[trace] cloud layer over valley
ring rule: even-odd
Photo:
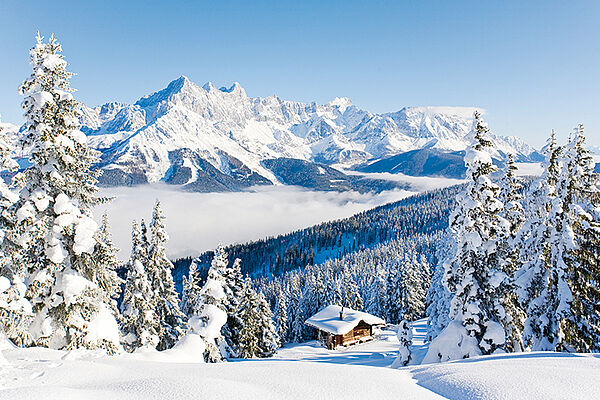
[[[170,238],[167,248],[169,256],[173,258],[197,254],[213,248],[219,244],[241,243],[286,233],[326,221],[347,217],[364,210],[404,198],[414,193],[406,191],[390,191],[377,194],[360,194],[356,192],[317,192],[282,186],[255,188],[248,192],[220,193],[193,193],[183,192],[163,184],[132,187],[104,188],[100,194],[115,197],[111,203],[98,208],[96,212],[98,218],[103,211],[108,211],[115,243],[120,248],[119,259],[128,259],[130,248],[131,219],[135,218],[138,222],[143,218],[149,225],[154,201],[160,199],[166,218],[166,225]]]

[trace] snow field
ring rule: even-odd
[[[376,331],[376,340],[337,350],[326,350],[315,341],[286,345],[271,359],[236,360],[215,364],[194,363],[194,343],[187,343],[165,352],[151,350],[109,357],[97,352],[79,350],[68,352],[37,348],[20,349],[9,346],[0,346],[8,364],[0,364],[0,399],[62,399],[94,400],[99,399],[229,399],[365,399],[437,399],[446,398],[456,400],[503,399],[596,399],[600,389],[600,354],[573,354],[546,352],[518,353],[478,357],[439,364],[418,365],[428,349],[424,342],[426,319],[413,323],[412,366],[397,369],[389,368],[397,356],[398,342],[395,330]]]
[[[78,354],[35,348],[6,351],[12,366],[2,368],[10,378],[3,374],[3,388],[0,392],[0,399],[81,399],[144,399],[262,399],[348,399],[371,398],[436,399],[441,397],[415,384],[408,373],[391,369],[362,366],[348,366],[324,363],[271,360],[256,360],[211,364],[193,364],[154,362],[137,359],[137,355],[94,358],[93,354]]]
[[[475,357],[470,359],[438,364],[430,364],[411,368],[411,373],[419,385],[450,399],[541,399],[598,399],[600,391],[600,354],[590,354],[592,355],[547,352],[531,352]]]

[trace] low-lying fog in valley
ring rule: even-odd
[[[225,193],[193,193],[176,190],[173,186],[161,184],[127,188],[104,188],[100,195],[115,197],[112,202],[96,209],[97,216],[108,210],[115,243],[120,250],[119,257],[124,260],[129,257],[132,219],[150,221],[152,208],[156,199],[160,199],[166,218],[166,227],[170,238],[167,249],[169,257],[174,258],[191,255],[193,256],[222,244],[241,243],[290,232],[326,221],[348,217],[361,211],[404,198],[414,193],[404,190],[383,192],[379,194],[362,194],[355,192],[316,192],[288,186],[259,187],[247,192]]]
[[[169,234],[168,255],[172,258],[196,255],[214,248],[220,243],[225,245],[250,241],[283,234],[324,222],[348,217],[359,212],[391,202],[400,200],[415,193],[458,184],[463,181],[456,179],[425,177],[411,177],[400,174],[359,174],[378,179],[389,179],[405,182],[410,185],[410,190],[385,191],[380,194],[351,192],[318,192],[290,186],[269,186],[255,187],[246,192],[202,193],[185,192],[172,185],[160,184],[132,187],[102,188],[101,195],[115,198],[108,204],[97,208],[95,214],[99,217],[104,211],[108,211],[115,242],[120,251],[118,256],[125,261],[129,256],[132,219],[150,221],[152,208],[157,199],[161,201],[166,217],[167,230]],[[540,164],[519,164],[519,175],[539,175]]]

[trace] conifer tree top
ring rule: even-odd
[[[52,35],[46,43],[38,33],[36,43],[30,52],[31,75],[19,86],[19,93],[25,97],[22,104],[26,121],[24,134],[20,138],[20,144],[22,148],[30,149],[30,161],[32,165],[22,174],[17,177],[16,182],[19,187],[27,187],[31,193],[36,189],[42,189],[53,197],[63,193],[71,199],[76,200],[84,210],[93,205],[106,200],[95,197],[98,172],[91,171],[91,166],[97,162],[97,153],[86,145],[87,138],[80,130],[79,115],[79,104],[73,97],[69,81],[73,74],[66,69],[67,64],[62,55],[62,47]]]

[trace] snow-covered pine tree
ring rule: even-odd
[[[563,148],[557,145],[554,130],[543,149],[545,157],[542,174],[534,181],[530,184],[526,194],[523,199],[525,220],[520,230],[517,235],[516,241],[522,245],[520,252],[521,258],[521,264],[542,253],[541,247],[543,243],[543,235],[537,235],[536,231],[546,223],[550,209],[551,204],[556,195],[556,187],[561,168],[560,164],[562,155]]]
[[[563,305],[562,310],[566,309],[566,299],[560,300],[557,296],[559,280],[555,247],[561,243],[557,238],[557,222],[562,205],[557,188],[562,170],[562,153],[564,149],[556,144],[554,131],[545,149],[546,157],[544,172],[531,186],[527,198],[528,217],[518,237],[523,244],[521,255],[521,267],[515,274],[516,293],[522,306],[526,310],[527,318],[524,323],[523,334],[524,345],[534,350],[555,350],[560,317],[555,315],[559,303]],[[564,290],[558,295],[567,294]],[[566,286],[563,281],[560,286]]]
[[[188,290],[189,286],[188,281],[188,277],[184,275],[183,277],[182,275],[182,284],[181,299],[179,304],[181,312],[188,318],[189,318],[188,314],[184,311],[184,306],[187,310],[188,298]],[[188,273],[189,275],[189,270]]]
[[[227,265],[223,271],[225,297],[223,305],[227,314],[227,322],[222,330],[223,336],[227,344],[230,356],[236,356],[239,343],[239,335],[242,328],[242,323],[238,311],[241,299],[244,282],[241,270],[241,259],[236,259],[231,267]]]
[[[190,265],[187,277],[183,276],[182,297],[180,305],[181,311],[186,315],[188,319],[193,316],[193,312],[198,309],[199,305],[198,304],[200,300],[200,292],[202,288],[200,272],[198,268],[198,262],[195,258]]]
[[[305,287],[306,291],[306,296],[307,304],[306,311],[311,315],[319,311],[323,308],[328,305],[326,300],[324,280],[325,278],[323,272],[320,270],[316,270],[313,276],[310,277],[306,283]],[[358,289],[356,285],[356,292]]]
[[[20,346],[29,344],[30,340],[28,329],[33,316],[31,305],[25,297],[26,288],[17,272],[19,272],[18,262],[15,258],[15,247],[9,240],[5,240],[6,232],[14,228],[14,221],[10,211],[11,206],[19,198],[8,187],[0,176],[0,330],[3,330],[7,337]],[[5,135],[4,128],[0,125],[0,172],[13,172],[18,168],[18,164],[11,156],[13,149],[13,145]]]
[[[257,312],[258,316],[259,342],[259,351],[257,355],[262,358],[271,357],[281,345],[280,339],[277,333],[273,319],[273,314],[265,298],[262,293],[258,293],[258,308]]]
[[[299,310],[302,312],[297,314],[299,320],[295,322],[295,326],[298,331],[299,336],[306,340],[312,337],[313,333],[312,329],[304,324],[304,321],[309,317],[314,314],[322,308],[324,303],[324,286],[315,272],[315,275],[311,275],[306,278],[303,285],[301,298],[299,304]]]
[[[238,356],[242,358],[252,358],[259,354],[260,351],[259,344],[260,339],[258,333],[259,333],[257,316],[258,302],[258,296],[252,287],[249,278],[244,284],[242,297],[239,307],[239,315],[243,325],[239,337]]]
[[[526,294],[533,294],[529,304],[525,335],[534,350],[576,351],[581,352],[598,351],[600,334],[600,315],[598,279],[600,272],[598,265],[597,238],[600,228],[597,175],[593,172],[594,162],[584,146],[583,128],[579,125],[563,152],[562,162],[549,162],[547,176],[556,177],[555,198],[550,198],[546,223],[534,234],[544,245],[542,253],[524,266],[523,277],[533,277],[525,281],[530,285],[524,286]],[[550,168],[557,164],[554,174]]]
[[[425,301],[428,285],[425,277],[427,272],[421,270],[424,266],[419,263],[414,259],[406,259],[402,262],[397,283],[400,296],[398,299],[400,313],[399,318],[403,320],[414,321],[424,316],[425,312]]]
[[[30,329],[35,344],[55,348],[103,348],[111,352],[117,351],[119,346],[119,334],[117,322],[107,301],[109,297],[94,278],[103,274],[96,269],[107,267],[103,265],[91,265],[91,256],[96,245],[95,234],[98,228],[90,214],[90,208],[102,200],[96,197],[96,174],[89,169],[97,159],[96,152],[87,147],[85,135],[79,130],[79,106],[72,96],[69,81],[72,74],[66,70],[66,62],[61,54],[61,46],[52,35],[47,43],[38,34],[35,46],[30,50],[32,74],[20,87],[19,91],[24,97],[23,105],[26,121],[20,145],[28,149],[30,166],[13,180],[19,189],[19,198],[11,208],[16,221],[8,236],[9,240],[19,247],[21,271],[15,271],[28,285],[26,297],[31,301],[35,317]]]
[[[386,316],[387,294],[387,287],[385,278],[381,269],[377,269],[376,274],[373,278],[373,280],[369,286],[368,291],[369,295],[365,310],[366,312],[383,318]]]
[[[287,291],[280,287],[280,289],[277,293],[276,297],[276,301],[274,311],[274,317],[276,325],[276,331],[279,337],[282,342],[287,342],[288,328],[289,323],[288,318],[288,312],[287,310],[288,306]]]
[[[292,312],[287,314],[290,315],[289,319],[290,323],[288,331],[291,342],[299,343],[304,341],[306,326],[303,322],[310,316],[306,313],[304,308],[305,306],[301,301],[301,284],[299,276],[294,275],[290,282],[290,301],[288,310]]]
[[[247,278],[244,284],[238,312],[241,320],[242,326],[239,336],[239,357],[246,358],[258,357],[263,358],[272,356],[280,345],[279,337],[276,332],[272,313],[267,302],[262,294],[257,294],[253,288],[251,280]]]
[[[566,262],[568,266],[568,280],[572,295],[569,314],[562,323],[562,331],[564,335],[564,341],[561,345],[561,349],[579,352],[600,352],[600,191],[598,174],[594,172],[595,162],[585,146],[585,138],[583,134],[583,125],[578,125],[566,149],[562,181],[566,192],[564,197],[565,203],[564,207],[569,216],[572,228],[566,230],[574,235],[575,248],[570,250]]]
[[[156,312],[159,322],[159,341],[157,347],[159,351],[168,349],[174,346],[182,335],[184,331],[185,317],[179,307],[179,300],[171,272],[173,265],[166,255],[166,244],[168,240],[168,236],[165,229],[163,212],[158,200],[154,207],[150,228],[151,232],[150,246],[148,250],[147,263],[146,267],[149,275],[154,292],[156,308]]]
[[[451,234],[451,230],[447,229],[436,251],[437,262],[431,279],[431,283],[426,296],[427,333],[426,338],[430,342],[449,324],[449,312],[451,295],[443,281],[445,270],[450,267],[444,264],[451,262],[453,251],[451,246],[456,245],[456,237]]]
[[[399,352],[398,356],[394,363],[393,367],[397,367],[396,368],[408,365],[412,357],[410,348],[412,344],[412,334],[411,325],[407,320],[402,320],[398,326],[397,337],[400,343]]]
[[[401,301],[400,300],[402,296],[402,287],[399,282],[401,278],[401,264],[400,260],[393,260],[388,271],[386,286],[386,299],[387,321],[392,324],[398,324],[402,319],[401,315],[402,315]]]
[[[339,286],[339,282],[334,278],[332,271],[328,269],[324,274],[324,280],[323,284],[325,297],[323,302],[327,305],[334,304],[341,304],[341,291]],[[294,293],[288,291],[288,297]]]
[[[363,302],[359,292],[358,287],[351,273],[345,264],[343,270],[341,277],[341,286],[340,284],[342,298],[341,299],[341,305],[357,310],[362,310],[363,306]]]
[[[521,268],[515,273],[519,283],[517,292],[521,301],[526,307],[534,293],[530,293],[535,275],[541,273],[539,269],[534,274],[534,261],[539,261],[545,244],[546,224],[551,204],[556,195],[556,186],[560,169],[560,162],[562,147],[557,146],[554,130],[543,150],[545,157],[542,174],[531,184],[523,200],[525,220],[516,238],[517,242],[521,244],[520,259]],[[544,264],[538,263],[538,267]]]
[[[133,221],[132,232],[132,247],[130,259],[126,265],[127,276],[125,281],[123,297],[120,307],[123,321],[122,328],[123,341],[126,349],[130,351],[143,347],[156,348],[159,341],[159,322],[156,312],[156,301],[151,283],[148,278],[148,274],[143,263],[145,259],[140,228],[136,221]]]
[[[500,189],[500,198],[504,205],[502,214],[506,220],[510,223],[509,234],[508,236],[514,239],[525,221],[521,192],[523,189],[523,180],[516,176],[517,167],[512,154],[508,154],[504,174],[501,180]]]
[[[448,289],[453,295],[450,305],[450,323],[438,337],[433,340],[426,358],[430,361],[443,361],[483,354],[488,354],[504,349],[506,334],[501,322],[505,316],[502,295],[507,279],[499,259],[498,240],[508,228],[508,222],[498,214],[502,211],[503,205],[498,199],[499,187],[491,181],[490,174],[495,171],[489,151],[492,145],[489,135],[489,130],[476,111],[474,123],[474,144],[467,149],[465,156],[468,183],[464,193],[460,194],[457,199],[458,204],[450,219],[451,229],[458,232],[456,236],[459,241],[453,259],[448,263],[444,278]],[[456,336],[464,339],[451,342],[450,346],[439,346],[439,342],[450,336]]]
[[[117,316],[118,314],[116,303],[121,291],[121,287],[124,283],[117,273],[120,263],[117,256],[118,249],[114,246],[107,213],[104,213],[102,217],[102,224],[96,234],[96,244],[93,252],[91,256],[90,264],[92,268],[88,271],[86,275],[92,276],[92,281],[97,283],[108,297],[107,302],[111,304]]]
[[[25,346],[29,344],[31,340],[28,330],[33,317],[32,308],[30,302],[25,298],[26,291],[26,287],[20,279],[18,275],[12,275],[12,282],[8,276],[2,275],[0,277],[0,335],[5,334],[16,346]]]
[[[214,256],[209,269],[207,279],[199,294],[200,300],[198,303],[198,309],[193,311],[193,317],[188,321],[191,331],[200,335],[204,341],[206,345],[204,356],[206,362],[214,363],[223,361],[227,354],[227,345],[221,333],[223,327],[227,321],[227,315],[224,304],[226,296],[224,288],[225,282],[222,274],[227,267],[227,254],[220,245]]]
[[[427,259],[423,253],[417,256],[415,252],[414,258],[415,262],[419,264],[418,268],[420,272],[420,278],[423,284],[425,291],[427,291],[431,284],[432,275],[433,271],[431,266]]]
[[[509,227],[504,236],[499,239],[500,260],[502,264],[502,268],[508,278],[507,282],[503,289],[504,290],[502,303],[505,308],[506,315],[502,321],[506,334],[506,344],[505,349],[510,352],[523,350],[522,333],[526,316],[518,301],[514,281],[515,273],[520,267],[520,247],[517,236],[525,220],[521,192],[523,188],[522,180],[515,175],[517,168],[512,154],[508,154],[505,170],[500,185],[500,200],[504,205],[501,215],[508,221]]]

